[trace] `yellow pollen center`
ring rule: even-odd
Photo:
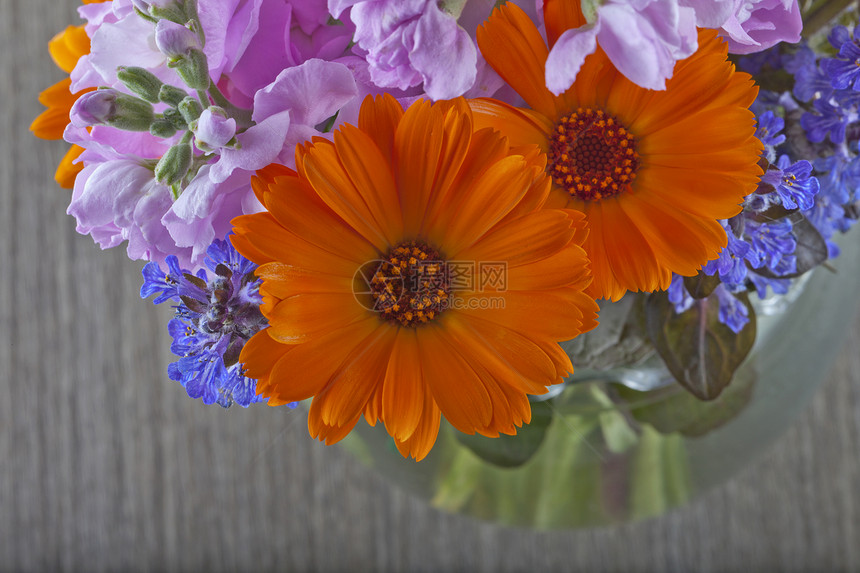
[[[640,160],[636,147],[636,139],[615,117],[602,111],[589,108],[578,108],[575,112],[561,118],[557,123],[550,138],[547,169],[554,183],[578,199],[585,201],[601,200],[631,190],[631,186],[640,165]]]
[[[438,251],[420,241],[410,241],[392,248],[384,260],[380,262],[372,276],[370,287],[375,306],[384,320],[397,322],[404,326],[414,327],[431,321],[447,309],[450,290],[445,262]]]

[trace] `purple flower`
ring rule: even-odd
[[[129,156],[88,162],[76,179],[72,199],[67,212],[77,219],[77,231],[82,234],[89,234],[103,248],[113,247],[128,240],[128,254],[131,259],[140,259],[162,261],[171,253],[188,262],[191,254],[189,250],[178,248],[165,227],[161,224],[161,217],[174,205],[169,190],[155,182],[152,166],[139,157]]]
[[[765,277],[754,272],[750,272],[749,277],[755,288],[759,298],[764,299],[767,295],[767,288],[770,287],[774,294],[786,294],[791,284],[792,279],[785,279]]]
[[[833,143],[840,143],[844,141],[848,120],[842,107],[823,99],[818,99],[813,102],[813,107],[816,113],[807,112],[803,114],[800,122],[806,133],[809,140],[814,143],[822,142],[828,136]]]
[[[754,267],[760,266],[761,262],[758,251],[754,250],[749,242],[737,237],[726,222],[721,222],[727,233],[727,245],[721,252],[718,258],[707,262],[702,268],[703,272],[710,276],[717,274],[722,282],[735,287],[739,287],[743,285],[747,275],[747,260]]]
[[[792,232],[792,224],[786,218],[769,223],[757,223],[751,220],[746,221],[745,228],[745,236],[756,252],[760,263],[756,268],[766,267],[770,270],[783,274],[795,272],[795,259],[794,254],[798,243]]]
[[[203,111],[200,117],[197,121],[195,132],[195,144],[200,150],[209,151],[224,147],[236,134],[236,120],[228,116],[224,110],[215,106],[211,106]]]
[[[185,57],[193,50],[200,49],[200,43],[197,35],[185,26],[176,23],[165,19],[158,21],[155,27],[155,42],[159,51],[169,58],[173,59]]]
[[[718,319],[735,333],[740,333],[749,321],[749,312],[746,306],[737,298],[723,285],[719,285],[715,290],[713,294],[717,296],[719,304]]]
[[[228,233],[232,217],[261,209],[249,185],[255,171],[273,162],[293,164],[296,144],[323,134],[315,128],[337,114],[337,121],[356,121],[361,96],[368,91],[354,77],[366,73],[366,65],[353,56],[343,56],[353,33],[350,25],[330,24],[325,0],[244,0],[240,1],[198,0],[198,17],[205,36],[204,50],[211,78],[228,100],[216,106],[183,107],[184,121],[173,107],[186,95],[197,97],[167,63],[200,45],[195,31],[163,19],[156,25],[135,13],[130,0],[115,0],[109,4],[84,6],[80,12],[90,19],[87,29],[92,38],[93,51],[79,62],[74,78],[81,88],[109,84],[113,88],[87,95],[78,105],[76,125],[108,124],[89,133],[82,129],[68,130],[67,140],[86,148],[80,159],[84,166],[69,212],[78,218],[78,231],[90,234],[104,249],[129,240],[129,257],[160,261],[172,254],[191,269],[199,269],[211,240]],[[158,103],[156,107],[127,93],[116,77],[117,65],[142,67],[179,92],[168,106]],[[154,181],[153,168],[169,148],[181,142],[191,150],[183,121],[187,122],[195,143],[187,177],[178,180],[171,189]],[[141,128],[148,130],[153,121],[177,126],[177,134],[162,138],[125,131],[139,127],[128,122],[133,100],[147,108],[135,115]],[[318,50],[339,62],[316,58]],[[140,194],[132,193],[132,180]]]
[[[838,58],[826,58],[821,60],[820,65],[823,71],[829,76],[832,86],[837,89],[846,89],[850,88],[856,91],[860,91],[860,47],[853,41],[850,40],[843,43],[839,50]]]
[[[729,51],[733,53],[746,54],[761,51],[783,41],[793,43],[800,41],[800,33],[802,29],[802,21],[797,0],[735,0],[735,12],[722,26],[722,33],[729,41]]]
[[[684,283],[684,277],[674,274],[667,292],[669,300],[674,306],[675,313],[680,314],[691,308],[695,300],[688,292]]]
[[[423,90],[432,100],[447,99],[462,95],[474,85],[477,74],[477,48],[467,32],[459,26],[456,17],[444,11],[436,0],[329,0],[329,9],[335,18],[339,18],[346,8],[350,8],[349,16],[355,27],[355,42],[366,55],[372,81],[378,86],[405,90],[423,83]]]
[[[661,90],[665,88],[665,81],[672,76],[676,61],[693,55],[697,47],[696,14],[692,8],[678,5],[677,0],[639,0],[635,2],[611,0],[598,7],[596,20],[582,27],[565,31],[551,49],[546,64],[546,86],[557,96],[570,87],[587,55],[593,53],[598,43],[618,70],[633,82],[645,88]]]
[[[812,164],[808,161],[802,160],[792,164],[787,155],[783,155],[778,159],[777,169],[770,169],[762,175],[761,181],[774,187],[782,205],[788,209],[798,209],[807,210],[813,206],[815,196],[819,190],[819,181],[812,174]]]
[[[168,376],[183,385],[191,398],[201,398],[205,404],[217,403],[225,408],[235,404],[246,407],[263,399],[256,394],[256,381],[246,377],[238,360],[241,349],[250,338],[267,324],[259,309],[262,300],[259,291],[260,280],[253,274],[257,266],[241,256],[228,242],[215,239],[207,250],[206,264],[211,276],[203,268],[194,275],[180,267],[176,257],[167,257],[168,273],[163,272],[157,263],[148,263],[143,270],[144,281],[140,292],[142,299],[157,293],[156,304],[169,300],[177,302],[175,317],[168,323],[168,330],[173,340],[170,351],[180,358],[168,367]]]
[[[784,128],[784,120],[780,117],[775,115],[772,111],[769,110],[757,116],[758,127],[755,135],[761,140],[763,144],[775,147],[779,145],[785,141],[786,136],[781,133]]]
[[[110,88],[87,93],[81,96],[75,103],[70,112],[70,123],[76,127],[87,127],[106,123],[110,119],[114,117],[116,110],[116,99],[119,92]]]

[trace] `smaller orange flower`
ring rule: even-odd
[[[711,30],[699,32],[699,48],[693,56],[677,63],[664,91],[650,91],[631,82],[616,69],[599,45],[585,60],[572,87],[557,97],[545,87],[544,71],[549,49],[564,31],[584,24],[579,0],[545,0],[544,11],[549,47],[529,17],[512,2],[497,8],[477,33],[478,44],[489,65],[524,99],[531,109],[519,109],[489,98],[471,101],[478,127],[492,127],[509,137],[513,146],[537,145],[548,155],[547,170],[553,181],[553,193],[547,204],[583,211],[591,229],[584,245],[591,261],[594,279],[589,292],[598,298],[617,300],[627,292],[663,290],[669,286],[673,273],[692,276],[709,260],[716,258],[728,240],[719,221],[738,214],[745,196],[755,191],[761,171],[757,164],[763,146],[755,136],[755,119],[749,108],[759,91],[748,74],[737,72],[727,58],[727,45]]]
[[[39,102],[48,108],[33,121],[30,128],[37,137],[49,140],[60,140],[69,121],[69,115],[71,108],[80,95],[93,90],[89,88],[74,94],[70,91],[71,79],[67,77],[40,93]],[[68,74],[74,69],[80,57],[88,54],[90,50],[90,40],[83,25],[79,26],[69,26],[62,32],[56,35],[49,43],[50,54],[59,68]],[[83,167],[73,162],[84,150],[73,144],[56,170],[55,178],[62,188],[73,188],[75,178]],[[84,0],[85,4],[94,3],[94,0]]]
[[[235,218],[232,241],[237,250],[260,266],[262,311],[271,325],[246,343],[240,358],[271,405],[313,398],[307,419],[311,435],[331,444],[345,437],[362,416],[372,425],[381,419],[402,455],[423,459],[436,441],[441,414],[461,432],[491,436],[514,433],[531,415],[527,394],[541,394],[573,370],[569,359],[558,344],[596,326],[597,303],[583,291],[592,280],[581,244],[587,234],[580,211],[543,208],[551,185],[545,172],[545,156],[536,149],[513,155],[506,139],[489,129],[473,131],[471,111],[464,101],[413,104],[406,112],[390,95],[364,101],[357,126],[346,125],[334,133],[333,142],[319,138],[296,149],[297,173],[283,167],[267,168],[253,184],[268,212]]]

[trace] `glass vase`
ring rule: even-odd
[[[685,502],[730,478],[790,425],[827,373],[855,316],[860,279],[860,247],[856,230],[841,238],[842,254],[832,262],[832,269],[817,268],[785,295],[757,301],[758,331],[755,345],[729,385],[715,401],[701,401],[679,386],[656,358],[601,371],[577,371],[567,382],[554,388],[548,399],[532,402],[533,420],[514,436],[495,439],[462,435],[444,422],[434,449],[421,463],[402,458],[382,426],[370,427],[362,422],[343,443],[354,456],[396,484],[417,495],[436,508],[504,524],[543,529],[575,528],[615,524],[658,515]]]

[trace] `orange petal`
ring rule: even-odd
[[[533,145],[537,145],[545,151],[548,147],[548,138],[553,126],[552,120],[529,109],[516,108],[502,101],[486,98],[468,100],[474,114],[475,130],[486,128],[495,129],[508,138],[511,146],[515,147]]]
[[[312,403],[308,415],[308,427],[310,435],[314,438],[323,441],[327,445],[331,445],[338,442],[350,433],[361,417],[357,415],[353,420],[342,426],[334,426],[326,424],[322,421],[319,408],[314,406],[316,399]]]
[[[441,110],[427,101],[423,100],[415,103],[404,113],[395,133],[395,147],[394,154],[397,159],[395,175],[403,212],[403,224],[405,229],[416,230],[421,228],[437,173],[437,167],[440,161],[443,142],[444,120]]]
[[[42,139],[55,140],[62,139],[64,131],[69,122],[69,115],[71,108],[79,96],[89,90],[85,90],[75,94],[70,93],[71,79],[65,78],[40,93],[39,101],[48,108],[41,113],[31,124],[30,128],[34,135]]]
[[[477,42],[483,56],[493,69],[536,111],[550,118],[555,118],[557,114],[556,97],[546,88],[544,71],[548,52],[546,44],[532,21],[519,7],[512,3],[507,3],[494,10],[488,20],[477,29]]]
[[[403,457],[411,456],[417,461],[421,461],[429,452],[436,441],[440,425],[441,411],[432,397],[429,387],[424,383],[423,393],[425,397],[423,403],[418,425],[406,440],[401,441],[395,438],[395,444]]]
[[[458,187],[454,185],[454,181],[460,176],[462,167],[467,159],[469,149],[472,142],[473,125],[471,111],[462,97],[455,100],[450,100],[435,104],[444,110],[444,124],[436,176],[427,199],[427,204],[421,220],[420,234],[426,235],[430,222],[435,220],[440,212],[447,207],[447,203]]]
[[[297,294],[308,293],[350,293],[353,282],[351,278],[326,274],[315,271],[278,262],[272,262],[261,265],[256,269],[255,274],[264,281],[266,290],[270,294],[281,299],[285,299]]]
[[[274,365],[294,346],[282,344],[272,339],[269,335],[268,328],[260,331],[249,339],[242,348],[239,360],[244,366],[246,376],[256,379],[268,378]]]
[[[371,137],[356,127],[347,124],[334,133],[334,143],[339,157],[347,173],[379,226],[390,243],[394,244],[403,237],[403,224],[399,199],[390,165]]]
[[[60,186],[65,189],[73,189],[75,180],[77,176],[83,169],[83,163],[73,163],[81,154],[85,150],[81,147],[76,145],[71,145],[69,149],[60,162],[55,174],[55,179]]]
[[[320,337],[334,329],[341,328],[368,316],[372,312],[359,303],[351,292],[332,293],[326,292],[313,292],[293,295],[280,301],[266,316],[270,322],[270,336],[278,341],[289,344],[306,342]]]
[[[546,209],[529,214],[498,226],[484,236],[476,243],[467,249],[451,255],[453,259],[476,261],[506,261],[509,268],[545,258],[562,250],[574,238],[574,232],[571,228],[570,220],[564,211]]]
[[[566,30],[578,28],[588,23],[582,13],[579,1],[563,0],[544,0],[543,5],[543,15],[546,26],[549,45],[553,46],[558,39]]]
[[[620,196],[600,201],[598,206],[588,214],[592,229],[584,247],[593,263],[598,256],[592,254],[591,248],[594,243],[600,242],[615,280],[611,290],[601,291],[598,296],[615,301],[623,295],[623,291],[646,291],[659,290],[665,276],[665,271],[648,242],[634,222],[627,216],[621,206],[630,196]],[[596,267],[593,272],[595,279],[593,286],[597,284],[597,272]]]
[[[367,261],[379,258],[379,253],[374,246],[329,208],[307,183],[296,176],[280,176],[275,178],[264,194],[264,204],[275,219],[287,230],[322,249],[340,257],[347,258],[359,266]]]
[[[510,154],[510,149],[505,138],[489,129],[483,129],[476,132],[471,136],[470,145],[465,157],[455,178],[446,191],[444,197],[437,197],[433,199],[432,210],[423,214],[422,234],[432,242],[439,244],[443,243],[448,234],[444,224],[440,223],[440,218],[450,217],[451,203],[459,199],[462,193],[462,189],[470,186],[486,172],[490,167]]]
[[[366,320],[354,323],[306,343],[294,345],[290,351],[282,356],[273,367],[269,376],[269,386],[264,396],[277,398],[285,402],[300,401],[315,395],[323,389],[340,370],[341,366],[353,350],[360,347],[382,325],[375,316]]]
[[[582,291],[591,281],[590,262],[584,250],[577,246],[570,246],[561,251],[543,259],[525,264],[507,268],[507,289],[520,291],[551,289],[566,287],[571,287]]]
[[[421,421],[421,416],[425,409],[425,401],[432,401],[432,396],[425,394],[425,383],[423,377],[415,328],[401,328],[398,332],[386,373],[382,396],[382,418],[390,435],[401,442],[407,440],[416,429]]]
[[[363,414],[368,425],[375,426],[377,422],[380,418],[382,413],[382,395],[383,385],[379,383],[375,388],[370,398],[366,403]]]
[[[79,26],[69,26],[62,32],[54,36],[49,42],[49,51],[53,59],[59,68],[68,73],[72,72],[81,56],[89,54],[90,50],[90,39],[86,33],[84,24]]]
[[[456,428],[464,433],[473,434],[477,428],[486,428],[492,419],[492,403],[487,390],[479,378],[459,354],[452,345],[445,341],[444,329],[438,324],[428,324],[421,328],[419,340],[419,351],[425,379],[433,397],[446,419]]]
[[[498,293],[473,293],[465,292],[461,295],[462,307],[457,311],[471,316],[489,321],[524,334],[547,338],[557,341],[569,340],[583,332],[583,325],[591,322],[599,309],[593,299],[584,295],[579,291],[565,288],[545,291],[510,291]],[[483,303],[480,299],[492,298],[502,298],[504,303],[495,305]]]
[[[403,107],[389,93],[373,97],[368,95],[363,102],[360,109],[358,123],[359,128],[373,137],[377,146],[390,165],[393,161],[395,133],[403,115]]]
[[[335,213],[369,241],[381,252],[387,252],[391,243],[389,230],[385,221],[378,221],[362,193],[352,182],[345,167],[341,162],[334,144],[324,140],[315,143],[303,158],[302,168],[309,182],[320,197]]]
[[[252,215],[245,215],[234,218],[231,222],[234,228],[234,234],[231,241],[235,248],[247,258],[258,264],[275,261],[323,273],[352,278],[358,269],[357,263],[320,248],[308,242],[283,228],[270,213],[257,213]]]
[[[455,203],[452,197],[452,203],[444,215],[434,224],[444,229],[445,237],[444,247],[451,253],[457,253],[473,244],[510,212],[525,195],[531,186],[536,174],[533,168],[529,167],[522,156],[513,155],[505,158],[487,169],[471,187],[463,190]],[[442,233],[437,227],[436,233]]]
[[[527,338],[494,323],[463,315],[450,317],[446,325],[448,334],[465,355],[481,364],[496,380],[503,381],[523,393],[542,394],[546,392],[545,386],[555,381],[556,368],[546,354]]]
[[[328,384],[315,395],[314,405],[320,409],[321,420],[324,424],[342,426],[361,413],[377,388],[383,385],[397,330],[386,324],[380,324],[378,328],[350,353]]]

